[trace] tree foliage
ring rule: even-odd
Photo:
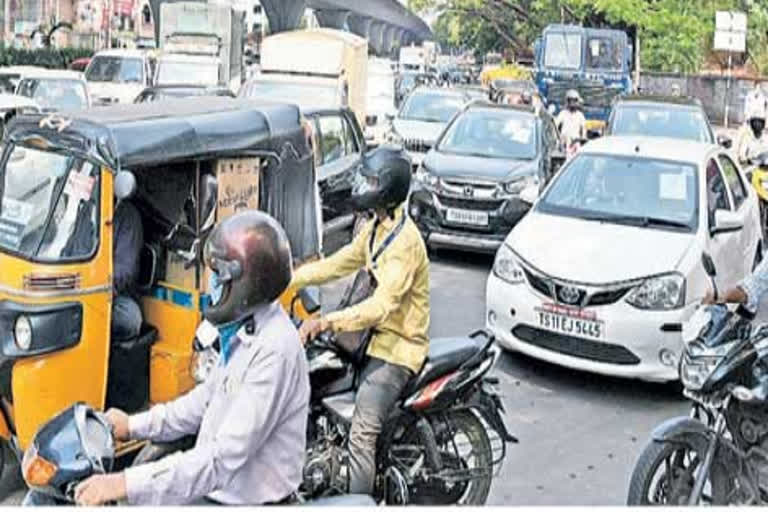
[[[639,35],[642,68],[666,71],[697,72],[713,62],[726,62],[722,55],[712,51],[715,23],[715,11],[720,10],[736,10],[747,12],[749,17],[748,51],[747,58],[757,71],[768,74],[768,1],[764,0],[410,0],[410,7],[417,10],[437,10],[439,15],[433,31],[444,46],[470,48],[480,53],[507,47],[519,50],[530,47],[543,28],[550,23],[572,23],[595,27],[613,27],[627,30],[631,36]]]

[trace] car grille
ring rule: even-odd
[[[407,151],[422,153],[427,153],[432,148],[432,144],[420,139],[406,139],[404,142],[404,146]]]
[[[578,91],[585,105],[604,107],[610,106],[614,98],[621,93],[621,89],[616,89],[605,87],[600,81],[559,81],[549,85],[547,97],[548,102],[553,102],[562,105],[565,103],[565,96],[568,90],[573,89]]]
[[[624,347],[619,345],[593,341],[581,338],[555,333],[526,325],[519,325],[512,330],[512,334],[520,340],[529,344],[566,355],[587,359],[598,362],[622,365],[638,365],[641,361],[636,355]]]
[[[454,208],[470,210],[495,211],[499,209],[503,203],[503,200],[482,200],[457,198],[438,195],[438,199],[440,204],[448,208]]]
[[[549,279],[533,273],[528,269],[524,268],[523,271],[531,287],[540,293],[558,302],[581,306],[585,307],[590,306],[600,306],[612,304],[619,301],[633,286],[628,286],[599,291],[589,294],[586,289],[578,287],[571,287],[571,294],[575,288],[579,296],[574,295],[572,300],[567,301],[563,300],[563,290],[566,286],[555,280]],[[554,294],[551,286],[550,283],[554,284]]]

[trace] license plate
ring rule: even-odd
[[[606,330],[604,321],[600,320],[591,312],[582,310],[578,308],[565,307],[560,305],[550,304],[545,304],[540,307],[535,308],[538,319],[539,326],[546,330],[570,336],[596,340],[604,340]]]
[[[487,212],[481,212],[469,210],[455,209],[448,209],[446,215],[446,220],[450,222],[462,224],[481,226],[487,226],[489,223],[489,217]]]

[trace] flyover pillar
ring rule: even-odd
[[[370,38],[371,25],[373,21],[371,17],[359,16],[352,14],[347,19],[347,24],[351,32],[366,39]]]
[[[383,31],[382,38],[382,51],[384,56],[390,56],[393,50],[394,38],[396,27],[390,25],[386,25]]]
[[[384,52],[384,32],[387,25],[385,23],[377,21],[373,21],[370,26],[369,39],[369,45],[374,51],[375,55],[381,56]]]
[[[350,16],[350,11],[338,9],[320,9],[315,11],[315,15],[321,27],[327,28],[331,28],[339,30],[350,31],[348,23]]]
[[[268,18],[270,33],[274,34],[280,32],[288,31],[298,29],[307,6],[306,0],[261,0],[260,2]]]

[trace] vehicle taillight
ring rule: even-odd
[[[39,455],[36,448],[33,444],[25,453],[22,463],[22,474],[25,481],[29,486],[39,486],[47,486],[57,472],[57,467],[52,463],[48,461]]]
[[[417,410],[423,410],[430,406],[438,395],[442,392],[451,380],[459,374],[459,371],[455,371],[431,382],[421,390],[418,394],[411,397],[404,403],[404,406]]]

